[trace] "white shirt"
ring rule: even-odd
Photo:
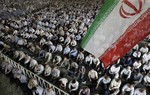
[[[121,72],[121,75],[126,74],[124,75],[128,75],[127,79],[128,78],[130,78],[131,74],[131,70],[129,69],[124,68]]]
[[[61,56],[58,55],[54,57],[53,62],[53,63],[58,64],[60,63],[62,59]]]
[[[58,80],[61,81],[64,86],[65,88],[68,82],[68,79],[66,78],[62,78]]]
[[[15,51],[15,55],[14,53],[15,58],[18,58],[19,56],[20,51]]]
[[[24,64],[28,64],[26,63],[30,62],[31,57],[28,55],[26,55]]]
[[[134,87],[132,85],[129,89],[128,84],[125,84],[122,89],[122,92],[124,92],[128,91],[126,92],[130,91],[130,95],[133,95],[134,91]]]
[[[40,41],[40,44],[41,46],[45,44],[46,42],[46,41],[43,37]]]
[[[142,66],[141,62],[134,61],[136,62],[133,63],[133,67],[136,69],[140,68],[141,64]]]
[[[50,51],[53,53],[56,47],[54,46],[56,45],[51,44],[49,48],[49,52]]]
[[[69,36],[65,39],[64,45],[65,44],[67,45],[70,44],[71,40]]]
[[[40,64],[36,66],[35,65],[34,72],[38,75],[42,74],[42,73],[44,70],[44,66]]]
[[[54,68],[51,73],[52,76],[56,78],[58,78],[60,75],[60,70],[56,68]]]
[[[145,53],[142,57],[144,62],[148,62],[150,59],[150,53]]]
[[[101,84],[99,83],[101,82],[105,84],[107,84],[111,82],[111,78],[109,77],[107,80],[104,76],[100,78],[99,78],[97,82],[97,84]]]
[[[78,54],[77,59],[78,60],[83,60],[84,58],[84,54],[82,52]]]
[[[72,46],[76,46],[77,44],[76,40],[72,40],[70,44]]]
[[[39,86],[35,88],[37,88],[37,90],[32,92],[34,94],[32,95],[36,95],[36,93],[39,93],[39,95],[43,95],[44,88],[43,88]]]
[[[69,54],[70,50],[69,46],[68,46],[64,48],[63,54]]]
[[[77,90],[79,86],[79,82],[77,81],[74,83],[70,82],[69,85],[69,89],[72,91],[76,91]]]
[[[149,51],[148,48],[149,47],[141,47],[140,50],[142,53],[147,53]]]
[[[144,64],[143,68],[144,72],[146,70],[150,70],[150,65],[146,64]],[[150,64],[150,63],[149,62],[149,64]]]
[[[55,51],[56,52],[61,52],[63,49],[62,44],[61,46],[60,44],[56,46]]]
[[[89,64],[93,64],[92,63],[93,58],[90,56],[86,56],[85,61],[86,63],[89,62]]]
[[[56,95],[56,94],[51,88],[51,91],[46,90],[44,95]]]
[[[50,52],[46,52],[45,57],[46,58],[47,58],[46,62],[49,62],[52,58],[52,54]]]
[[[51,70],[52,70],[50,66],[46,66],[44,71],[44,75],[47,76],[49,76],[51,74]]]
[[[141,52],[140,51],[136,51],[133,53],[133,57],[138,58],[142,57],[141,56]]]
[[[110,84],[110,88],[117,89],[119,89],[121,85],[121,81],[117,82],[116,79],[113,79]]]
[[[33,79],[30,79],[28,83],[28,88],[31,89],[34,87],[36,87],[38,84],[37,80]]]
[[[24,43],[23,39],[19,39],[17,43],[19,45],[23,45]]]
[[[30,67],[32,69],[36,66],[34,65],[38,65],[37,61],[35,59],[31,59],[30,62],[29,68]]]
[[[120,66],[116,67],[114,66],[116,65],[112,65],[109,71],[111,74],[118,74],[120,70]]]
[[[19,62],[21,60],[26,56],[24,52],[20,51],[19,54],[20,58],[19,56]]]
[[[27,76],[26,76],[22,74],[21,74],[19,79],[21,83],[27,83],[28,81],[28,80]]]
[[[93,69],[89,71],[88,76],[89,78],[96,79],[98,78],[98,74],[97,71],[96,71]]]
[[[145,83],[150,83],[150,76],[146,75],[143,79]]]
[[[138,91],[141,89],[137,88],[134,92],[134,94],[132,95],[147,95],[146,92],[146,90],[145,90],[142,92]]]

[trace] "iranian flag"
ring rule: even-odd
[[[95,19],[91,26],[88,30],[87,33],[83,39],[81,43],[81,47],[85,50],[99,58],[103,63],[104,65],[104,67],[106,67],[111,64],[112,64],[122,57],[134,46],[140,41],[150,34],[150,0],[105,0],[105,2],[96,18]]]

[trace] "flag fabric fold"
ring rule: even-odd
[[[140,41],[150,34],[150,27],[149,29],[150,23],[150,0],[106,0],[99,13],[95,19],[91,26],[88,30],[87,33],[83,39],[81,43],[81,47],[85,50],[99,58],[103,63],[104,65],[104,67],[106,67],[111,64],[112,64],[127,53],[130,49]]]

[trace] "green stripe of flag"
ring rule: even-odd
[[[101,24],[107,17],[112,11],[115,7],[119,1],[120,0],[105,0],[105,2],[101,9],[99,13],[96,17],[94,21],[88,30],[86,34],[81,43],[81,47],[84,48],[88,42],[89,40],[98,28]]]

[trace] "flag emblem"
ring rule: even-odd
[[[128,18],[140,13],[142,11],[142,7],[145,1],[146,0],[137,0],[138,6],[138,7],[130,1],[133,1],[131,0],[123,0],[119,11],[121,17],[126,18]],[[129,11],[125,9],[131,9],[134,11],[132,12],[127,12]]]

